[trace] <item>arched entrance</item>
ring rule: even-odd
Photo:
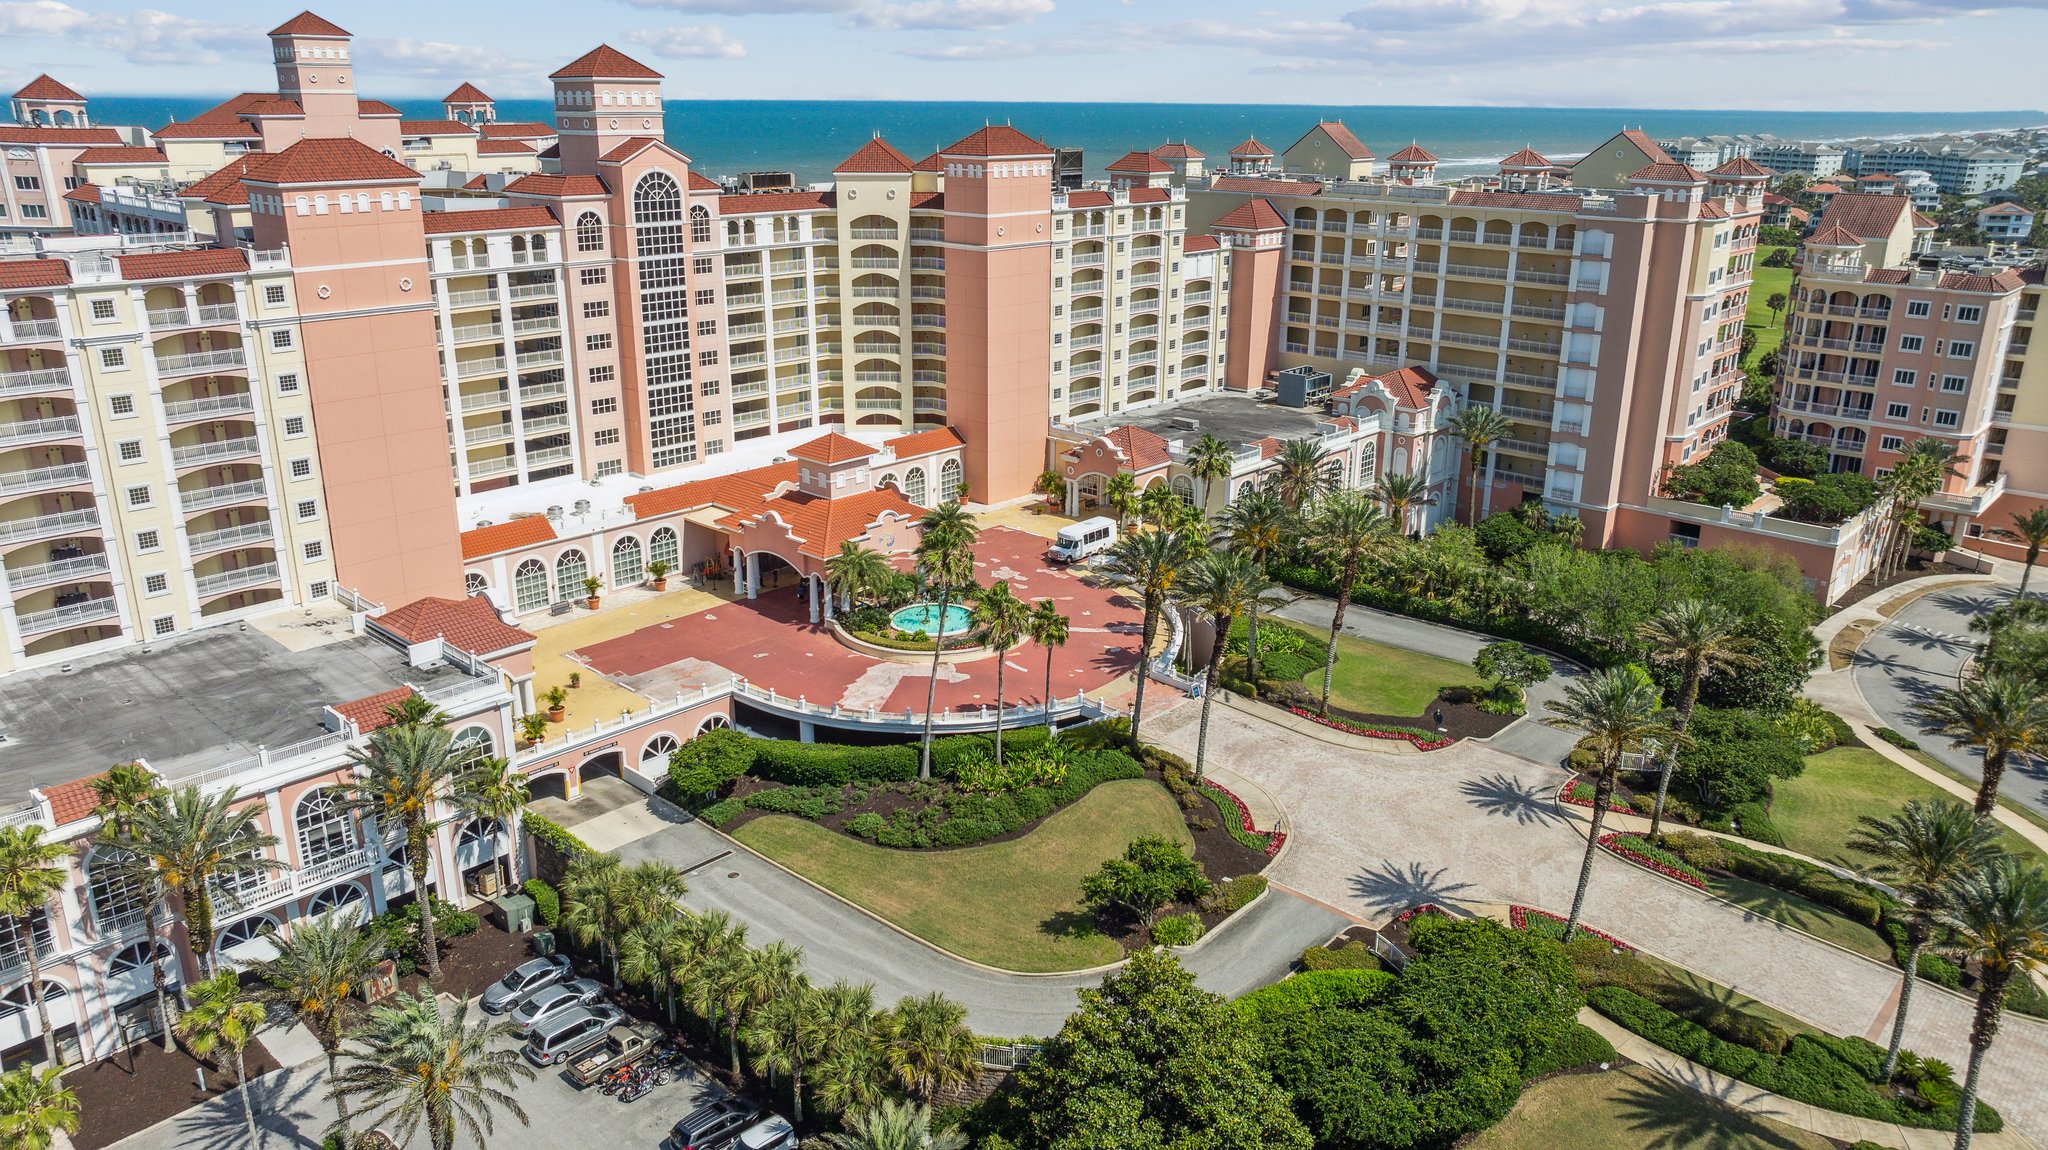
[[[614,751],[588,759],[578,767],[579,781],[586,788],[593,778],[608,776],[615,779],[623,779],[622,755],[618,752]]]
[[[551,771],[528,778],[529,800],[552,799],[568,801],[568,774],[563,771]]]

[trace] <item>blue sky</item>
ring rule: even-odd
[[[2038,54],[2048,39],[2048,0],[1504,0],[1305,0],[1277,7],[1244,0],[580,0],[570,5],[501,0],[490,4],[357,1],[315,9],[356,33],[360,90],[377,95],[435,97],[465,78],[504,98],[545,95],[545,73],[595,43],[609,42],[666,73],[671,98],[1095,100],[1348,104],[1474,104],[1948,111],[2037,107],[2048,102]],[[260,34],[299,9],[234,0],[157,7],[111,0],[0,0],[0,81],[9,88],[44,70],[91,94],[210,94],[267,87],[267,54]]]

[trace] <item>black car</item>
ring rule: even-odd
[[[740,1098],[726,1097],[706,1103],[679,1121],[673,1129],[669,1145],[672,1150],[723,1150],[740,1133],[760,1117],[762,1110]]]

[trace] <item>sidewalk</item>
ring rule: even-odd
[[[2003,582],[2001,569],[1989,574],[1979,575],[1940,574],[1920,577],[1896,583],[1836,613],[1815,626],[1813,632],[1824,648],[1842,631],[1857,622],[1884,622],[1893,614],[1882,609],[1910,597],[1915,597],[1944,585]]]

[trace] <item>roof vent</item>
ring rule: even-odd
[[[654,485],[641,485],[638,490],[639,493],[649,493],[655,490]]]
[[[591,509],[591,501],[587,499],[579,499],[574,502],[573,508],[574,514],[580,516],[587,515]]]
[[[551,521],[560,521],[565,511],[561,505],[550,505],[545,512],[546,517]]]
[[[481,519],[476,521],[475,528],[482,528],[494,525],[494,521],[489,519]]]

